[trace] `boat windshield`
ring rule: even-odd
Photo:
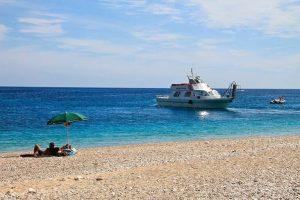
[[[199,76],[193,77],[195,76],[190,76],[192,77],[188,76],[189,82],[191,84],[196,84],[203,83],[203,82],[200,78]]]
[[[194,79],[189,79],[189,83],[192,84],[197,84],[196,80]]]

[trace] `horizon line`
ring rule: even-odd
[[[170,87],[119,87],[105,86],[101,87],[93,86],[1,86],[0,84],[0,88],[71,88],[69,89],[74,88],[91,89],[170,89]],[[242,88],[239,90],[245,90],[245,89],[249,90],[258,89],[265,89],[272,90],[270,89],[284,90],[299,90],[300,88],[249,88],[245,87],[247,88]],[[223,88],[216,87],[212,89],[227,89],[227,87]]]

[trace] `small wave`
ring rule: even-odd
[[[259,114],[300,114],[300,111],[298,110],[282,110],[272,109],[268,110],[264,109],[250,109],[244,108],[246,109],[242,108],[229,108],[226,110],[237,113],[242,113]]]

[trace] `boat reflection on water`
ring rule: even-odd
[[[205,111],[201,111],[198,113],[201,118],[204,118],[209,115],[209,112]]]

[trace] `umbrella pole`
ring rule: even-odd
[[[67,142],[66,144],[69,144],[69,126],[66,126],[66,130]]]

